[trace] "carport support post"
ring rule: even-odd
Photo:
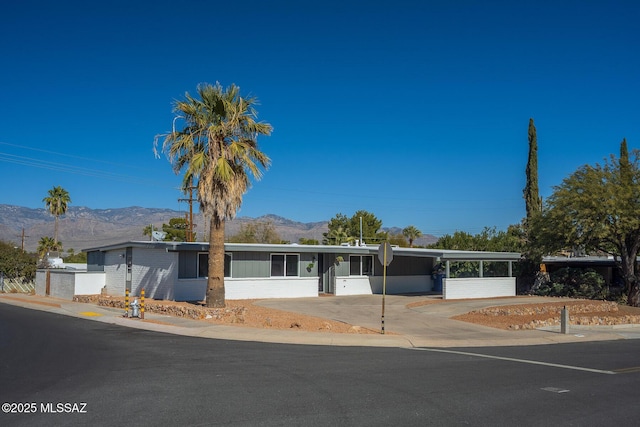
[[[565,305],[561,311],[561,333],[564,334],[568,334],[569,314],[569,313]]]

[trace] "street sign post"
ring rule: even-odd
[[[383,266],[383,281],[382,304],[381,327],[381,334],[385,334],[385,322],[384,318],[385,314],[385,306],[386,284],[386,268],[391,262],[393,258],[393,251],[391,245],[386,241],[379,246],[378,257],[380,261]]]
[[[382,265],[386,267],[390,264],[393,258],[393,251],[391,246],[388,241],[387,243],[386,240],[384,243],[379,246],[378,255],[378,257]]]

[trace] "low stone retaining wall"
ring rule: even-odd
[[[595,302],[579,303],[558,303],[535,306],[521,306],[491,307],[471,312],[489,316],[507,316],[515,320],[519,315],[524,318],[533,316],[538,317],[548,315],[548,318],[531,320],[527,323],[513,324],[508,329],[518,330],[527,329],[536,329],[542,327],[560,325],[560,319],[561,311],[565,305],[569,311],[569,325],[594,326],[632,324],[640,324],[640,315],[616,315],[619,311],[619,305],[614,302]]]
[[[225,323],[244,323],[244,319],[246,312],[246,307],[209,308],[193,304],[169,301],[161,301],[149,299],[145,299],[145,312],[193,319],[206,319],[225,320]],[[101,306],[122,309],[124,313],[125,302],[123,297],[113,297],[97,295],[77,295],[73,300],[77,302],[95,304]],[[136,297],[130,297],[130,303],[133,302]]]

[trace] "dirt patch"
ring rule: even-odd
[[[535,304],[522,304],[491,307],[452,317],[453,319],[496,328],[510,330],[535,329],[540,327],[560,325],[561,309],[566,306],[569,312],[569,323],[573,325],[605,325],[640,324],[640,308],[620,305],[614,302],[602,301],[576,300],[572,301],[554,302]]]
[[[200,304],[181,302],[152,300],[145,299],[145,312],[194,319],[217,324],[223,324],[256,328],[296,330],[303,331],[360,334],[376,334],[380,332],[358,326],[321,318],[254,305],[255,300],[227,300],[225,308],[208,308]],[[75,301],[95,304],[102,306],[122,309],[124,314],[125,301],[123,297],[112,297],[95,295],[74,297]]]

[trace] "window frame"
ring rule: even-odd
[[[196,271],[196,278],[201,279],[208,278],[208,259],[209,252],[197,252]],[[232,266],[233,254],[229,252],[224,252],[224,263],[226,268],[227,260],[227,255],[229,258],[229,270],[227,273],[227,269],[223,267],[224,269],[224,278],[232,278]],[[203,276],[201,273],[200,264],[201,266],[201,256],[205,255],[206,263],[206,267],[207,275]]]
[[[349,255],[349,276],[365,276],[367,277],[374,276],[374,262],[373,255]],[[352,258],[359,258],[358,267],[359,265],[359,274],[353,274],[351,269],[352,265]],[[370,263],[371,271],[367,273],[364,272],[364,265],[363,261],[365,257],[370,259]]]
[[[300,253],[270,253],[270,272],[269,277],[285,278],[290,277],[300,277]],[[274,256],[282,256],[283,261],[282,268],[282,275],[274,275],[273,270]],[[292,258],[295,257],[295,274],[289,274],[288,263],[288,258]]]

